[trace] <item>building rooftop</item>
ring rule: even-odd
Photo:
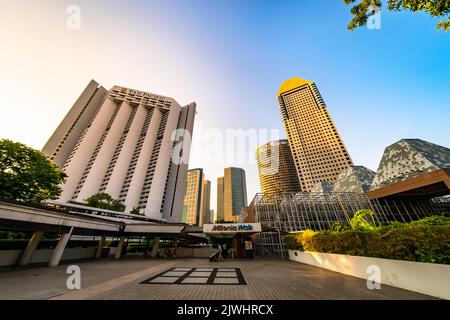
[[[311,84],[314,82],[296,77],[294,77],[283,82],[277,95],[278,96],[280,96],[282,94],[298,87],[300,87],[307,84]]]
[[[363,193],[369,191],[373,180],[375,176],[375,172],[363,166],[351,166],[341,172],[338,177],[334,185],[333,192],[352,192]]]
[[[404,181],[420,175],[442,169],[450,168],[450,149],[430,142],[418,139],[402,139],[386,148],[371,186],[370,190],[377,189],[392,184]]]
[[[335,182],[327,181],[323,181],[316,184],[311,191],[313,193],[330,193],[333,191],[334,183]]]

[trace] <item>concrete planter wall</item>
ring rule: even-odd
[[[217,249],[209,248],[195,248],[194,251],[194,257],[197,258],[207,258],[211,255],[217,251]]]
[[[70,249],[66,249],[62,257],[62,261],[67,260],[73,260],[91,258],[94,256],[96,249],[94,248],[74,248]],[[22,250],[0,250],[0,266],[5,266],[16,265],[22,253]],[[39,249],[34,252],[32,257],[29,263],[44,263],[49,262],[53,249]]]
[[[381,284],[388,285],[444,299],[450,299],[450,266],[448,265],[415,262],[367,257],[354,256],[335,254],[312,252],[305,252],[289,250],[289,260],[307,264],[363,279],[367,279],[371,275],[368,271],[369,266],[379,266],[381,271]]]
[[[177,248],[176,253],[177,257],[180,258],[190,258],[194,256],[194,249],[192,248]],[[162,250],[162,252],[160,254],[164,255],[164,250]]]
[[[117,250],[117,247],[105,247],[103,248],[108,248],[109,250],[109,256],[114,256]]]
[[[2,266],[6,266],[15,265],[18,261],[22,252],[22,250],[1,250],[0,253],[0,267]]]
[[[176,253],[177,257],[180,258],[208,258],[212,253],[216,251],[216,249],[208,248],[177,248]],[[160,256],[164,256],[164,249],[160,249]]]

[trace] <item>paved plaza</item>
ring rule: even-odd
[[[98,299],[102,300],[131,299],[165,300],[169,299],[184,300],[230,300],[263,299],[272,300],[333,299],[433,299],[432,297],[384,285],[378,290],[368,290],[365,280],[294,262],[268,259],[227,260],[221,263],[212,263],[205,259],[154,259],[139,257],[128,257],[120,260],[106,259],[73,263],[81,268],[81,290],[67,290],[66,282],[70,274],[65,273],[69,264],[51,268],[45,266],[8,269],[0,269],[0,299]]]

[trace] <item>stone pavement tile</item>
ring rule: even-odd
[[[178,280],[178,277],[164,277],[160,276],[162,277],[158,277],[150,281],[150,283],[173,283]]]
[[[208,280],[208,278],[192,277],[187,277],[181,282],[184,284],[206,284]]]
[[[235,272],[217,272],[216,277],[237,277],[237,273]]]
[[[192,272],[189,276],[190,277],[209,277],[211,274],[211,272],[200,272],[194,271],[196,272]]]
[[[198,271],[209,272],[207,271],[212,272],[213,270],[213,268],[196,268],[196,271]]]
[[[239,284],[239,279],[235,278],[215,278],[214,280],[214,284]]]
[[[182,272],[174,271],[171,271],[167,272],[163,274],[162,275],[162,276],[167,277],[180,277],[186,274],[187,273],[186,271]]]
[[[192,268],[176,268],[172,270],[175,271],[186,271],[187,272],[192,270]]]
[[[233,268],[219,268],[218,271],[221,272],[232,272],[236,270]]]

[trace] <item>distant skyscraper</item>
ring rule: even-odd
[[[198,225],[200,220],[201,207],[202,199],[202,190],[204,178],[202,169],[190,169],[187,174],[187,182],[186,193],[184,199],[183,211],[182,222],[191,225]]]
[[[144,211],[146,216],[157,219],[166,219],[173,222],[181,221],[182,208],[187,167],[187,161],[179,165],[171,160],[171,153],[180,154],[179,146],[186,132],[192,134],[196,105],[192,103],[184,107],[180,106],[174,99],[158,95],[117,86],[108,91],[92,80],[69,111],[42,150],[50,159],[67,173],[68,177],[64,185],[60,201],[71,201],[82,202],[98,192],[106,192],[126,205],[126,213],[136,207]],[[190,148],[186,140],[183,144],[183,158],[188,161]],[[178,131],[177,140],[172,141],[172,134],[178,129],[187,129]]]
[[[237,221],[243,209],[245,209],[247,205],[247,201],[246,182],[245,173],[244,169],[231,167],[224,170],[224,218],[225,221]]]
[[[202,226],[203,224],[207,224],[211,223],[210,216],[210,198],[211,186],[211,182],[208,180],[203,179],[202,188],[201,199],[200,214],[200,218],[199,225]]]
[[[257,149],[256,154],[261,192],[265,193],[288,192],[299,192],[301,189],[297,175],[296,169],[289,145],[287,140],[279,140],[264,144]]]
[[[217,180],[217,215],[216,220],[219,221],[223,221],[224,219],[224,177],[219,177]]]
[[[209,223],[211,224],[215,223],[216,219],[214,214],[214,210],[212,208],[210,211],[210,218],[209,222],[210,221]]]
[[[328,112],[325,104],[314,82],[297,78],[293,78],[283,83],[278,94],[278,102],[283,123],[289,143],[302,190],[311,191],[315,184],[324,181],[334,181],[341,171],[352,165],[352,161],[340,136]]]

